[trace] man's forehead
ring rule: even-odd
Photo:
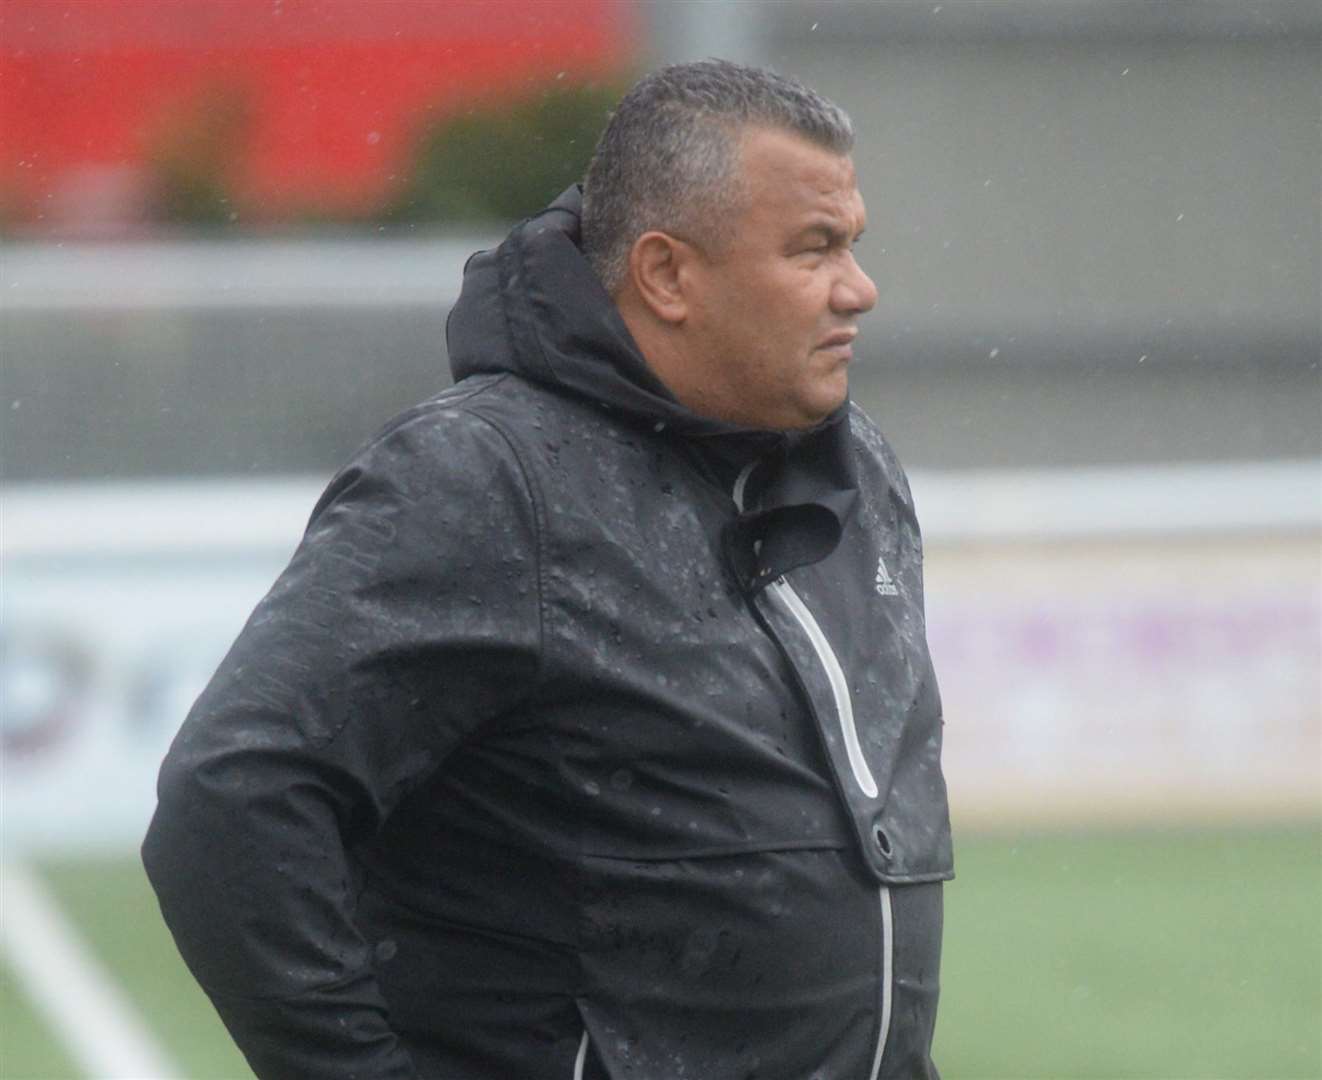
[[[796,133],[768,128],[753,128],[741,139],[741,173],[748,193],[754,203],[783,212],[837,216],[862,217],[864,213],[863,200],[857,188],[854,164],[851,157],[821,146]]]

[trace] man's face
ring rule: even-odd
[[[687,329],[701,384],[699,411],[743,425],[780,430],[807,428],[824,419],[846,399],[848,370],[858,317],[875,305],[877,288],[855,261],[851,249],[865,226],[865,207],[856,185],[852,161],[787,132],[758,128],[747,132],[741,144],[741,173],[746,200],[730,224],[730,244],[702,256],[692,269],[695,302]]]

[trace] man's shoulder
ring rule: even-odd
[[[887,471],[903,475],[903,470],[890,443],[878,425],[861,406],[851,401],[849,418],[851,433],[856,446],[864,455],[876,459]]]
[[[486,374],[472,376],[400,411],[384,423],[365,444],[363,448],[369,448],[405,429],[441,429],[476,418],[472,406],[485,398],[498,400],[508,394],[507,384],[511,377],[503,374]]]
[[[891,444],[875,421],[856,403],[850,402],[850,427],[861,470],[865,474],[872,472],[874,484],[879,481],[899,497],[902,503],[912,506],[912,498],[906,473]]]
[[[426,448],[464,438],[467,434],[493,428],[504,432],[534,425],[546,412],[546,401],[555,397],[533,384],[511,373],[491,373],[471,376],[399,412],[384,423],[360,448],[357,457],[372,453],[380,448],[401,444],[404,449]]]
[[[469,378],[395,415],[359,446],[335,472],[313,509],[310,521],[314,524],[333,512],[339,520],[392,521],[391,530],[405,522],[415,529],[422,523],[449,521],[457,507],[496,506],[516,507],[530,504],[531,492],[525,468],[507,433],[475,404],[497,391],[502,375]]]
[[[484,398],[501,396],[498,389],[504,375],[482,375],[465,380],[399,412],[384,423],[345,460],[334,476],[323,500],[348,485],[397,489],[412,498],[422,489],[434,489],[448,480],[489,474],[501,459],[512,461],[514,456],[501,429],[475,405]]]
[[[522,473],[538,456],[536,448],[554,437],[557,429],[571,423],[580,432],[586,427],[580,414],[596,415],[595,423],[600,426],[605,414],[511,373],[473,375],[396,414],[365,441],[343,466],[339,473],[378,475],[425,484],[429,487],[510,470]]]

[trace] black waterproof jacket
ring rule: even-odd
[[[457,385],[395,419],[330,483],[289,566],[257,609],[182,727],[161,772],[158,810],[143,848],[146,865],[182,954],[260,1077],[467,1080],[846,1080],[934,1075],[928,1055],[936,1003],[942,887],[953,866],[940,758],[941,710],[925,641],[919,532],[904,475],[876,427],[849,406],[803,437],[740,430],[687,413],[649,372],[615,309],[578,251],[575,190],[471,262],[447,331]]]

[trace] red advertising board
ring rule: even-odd
[[[634,30],[631,5],[614,0],[84,0],[4,0],[0,7],[0,198],[9,221],[37,225],[105,214],[130,216],[145,165],[155,153],[188,151],[188,140],[224,145],[231,184],[260,218],[308,207],[351,211],[377,202],[406,164],[416,132],[425,122],[477,104],[530,92],[559,80],[584,81],[620,73],[630,60]]]

